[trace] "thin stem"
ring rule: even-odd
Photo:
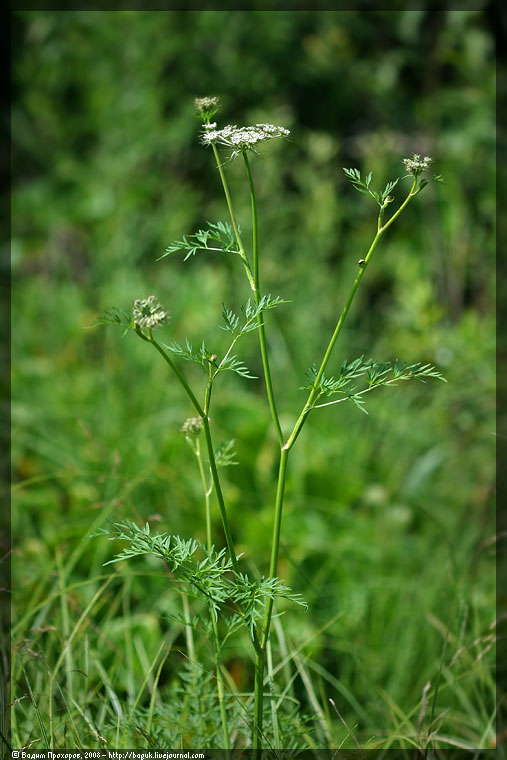
[[[394,214],[382,227],[378,228],[375,236],[365,257],[361,262],[359,269],[344,307],[341,313],[334,331],[326,350],[314,382],[314,387],[310,392],[308,398],[289,438],[284,445],[285,449],[290,449],[297,438],[308,416],[319,393],[319,385],[337,340],[349,311],[357,290],[375,250],[383,234],[404,209],[413,196],[416,183],[415,177],[411,189],[405,200]]]
[[[249,161],[246,151],[243,151],[242,153],[249,183],[251,202],[252,224],[252,242],[253,264],[253,275],[256,286],[258,289],[259,277],[259,266],[258,243],[258,219],[256,197],[255,189]],[[258,303],[259,295],[257,291],[256,300]]]
[[[254,698],[254,710],[253,741],[254,759],[259,760],[262,748],[263,728],[263,688],[265,664],[265,649],[256,650],[255,661]]]
[[[187,651],[189,659],[193,662],[195,662],[195,651],[192,628],[191,627],[191,623],[190,610],[187,597],[184,593],[182,599],[183,608],[184,612],[185,624],[185,635],[187,647]]]
[[[237,574],[239,569],[230,526],[225,503],[218,474],[211,435],[208,416],[202,416],[210,468],[219,506],[224,531],[228,550],[231,559],[232,567]]]
[[[417,194],[415,191],[417,183],[417,177],[415,176],[410,190],[405,200],[387,222],[383,225],[382,230],[383,231],[387,230],[405,208],[410,200]]]
[[[203,410],[205,415],[208,417],[211,400],[211,396],[214,376],[213,371],[213,366],[210,360],[208,363],[208,382],[205,393],[205,398]]]
[[[269,638],[266,645],[266,658],[271,706],[271,712],[273,727],[273,731],[274,747],[281,747],[278,719],[277,716],[277,709],[275,701],[276,694],[275,691],[275,686],[273,669],[272,652],[271,640]]]
[[[231,530],[216,464],[207,411],[204,410],[199,403],[184,376],[175,363],[167,353],[153,337],[150,330],[149,336],[149,340],[169,365],[175,374],[185,390],[198,414],[202,418],[206,441],[208,455],[212,477],[218,501],[224,531],[228,550],[233,568],[235,572],[239,571]],[[209,402],[209,392],[206,400]]]
[[[254,318],[250,316],[246,321],[242,328],[240,333],[235,336],[226,352],[220,362],[218,366],[212,374],[211,377],[211,381],[213,381],[219,373],[225,364],[237,342],[245,333],[246,328],[253,324]],[[255,318],[257,321],[258,315]]]
[[[211,377],[211,381],[213,381],[219,373],[221,369],[229,357],[236,343],[242,335],[237,335],[233,340],[227,351],[221,360],[219,365],[213,373]]]
[[[273,608],[273,598],[267,598],[265,612],[260,640],[260,651],[256,652],[255,667],[254,725],[253,747],[257,757],[262,745],[262,731],[263,685],[266,645],[268,640]],[[283,447],[281,451],[275,509],[269,576],[273,578],[276,574],[278,561],[282,515],[289,450]]]
[[[206,246],[204,247],[200,247],[196,250],[211,251],[215,251],[223,253],[225,249],[227,253],[237,254],[240,255],[242,251],[236,251],[231,249],[227,249],[215,247],[210,247]]]
[[[153,337],[153,336],[150,330],[148,339],[165,360],[177,377],[188,396],[192,404],[200,417],[203,417],[205,413],[188,383],[186,379],[176,364],[158,342]]]
[[[240,250],[240,254],[249,282],[251,289],[255,292],[255,283],[247,257],[244,249],[233,209],[229,190],[216,145],[212,143],[212,148],[222,184],[234,233]]]
[[[227,757],[230,749],[230,740],[225,703],[224,682],[221,674],[220,663],[220,649],[218,629],[217,623],[215,619],[213,610],[210,607],[210,613],[212,625],[215,653],[216,669],[217,691],[224,741],[224,747],[227,752]]]
[[[294,427],[292,434],[284,445],[285,449],[290,449],[293,445],[299,434],[308,416],[319,393],[319,385],[337,340],[349,311],[355,295],[368,264],[369,260],[379,241],[382,234],[380,229],[375,236],[363,263],[360,267],[344,307],[341,313],[334,331],[326,350],[314,382],[314,386],[310,393],[301,413]]]
[[[197,438],[194,451],[198,462],[199,469],[205,500],[206,533],[206,543],[208,551],[211,551],[212,545],[211,520],[210,495],[211,495],[212,487],[207,482],[203,464],[199,439]]]
[[[275,507],[275,513],[273,529],[272,544],[269,572],[269,577],[275,577],[277,572],[283,505],[284,499],[287,468],[289,453],[288,449],[282,449],[280,458],[278,480]],[[261,639],[261,647],[265,648],[269,632],[273,603],[273,599],[268,597],[266,608]]]
[[[284,439],[277,411],[274,394],[270,369],[264,326],[264,320],[263,313],[260,312],[257,317],[260,348],[269,406],[273,423],[280,445],[284,443]],[[253,179],[247,153],[243,150],[243,157],[248,178],[250,191],[252,220],[252,233],[253,267],[255,289],[254,290],[254,296],[257,307],[260,299],[259,257],[258,234],[258,220],[256,196]]]
[[[217,623],[212,605],[210,603],[209,610],[210,618],[212,623],[213,639],[215,658],[217,689],[217,694],[219,705],[224,742],[224,748],[228,751],[230,748],[230,740],[225,703],[224,685],[221,673],[220,656],[220,643]],[[202,461],[199,438],[197,438],[194,450],[198,463],[205,501],[206,523],[206,542],[208,551],[211,552],[212,545],[210,510],[210,496],[212,489],[212,485],[208,485]]]

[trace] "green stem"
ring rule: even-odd
[[[280,445],[284,442],[283,434],[280,423],[275,401],[270,368],[265,334],[263,313],[261,311],[257,316],[259,339],[260,348],[269,406],[273,423]],[[247,154],[244,150],[243,156],[249,183],[251,201],[252,227],[253,269],[255,289],[254,294],[256,305],[260,302],[259,252],[258,241],[258,220],[256,196],[250,165]]]
[[[220,647],[217,623],[214,616],[214,612],[210,607],[210,613],[212,624],[214,644],[216,668],[217,691],[224,741],[224,747],[228,753],[230,749],[230,740],[225,703],[224,681],[221,674],[220,659]]]
[[[377,228],[377,232],[359,269],[346,302],[326,350],[315,379],[314,387],[311,391],[290,437],[282,447],[277,488],[269,577],[276,577],[279,549],[283,506],[288,458],[289,453],[297,438],[319,394],[319,385],[360,283],[373,254],[383,234],[400,214],[414,195],[416,184],[415,177],[412,186],[405,200],[389,220],[382,227],[380,218]],[[265,613],[260,641],[260,650],[256,649],[255,670],[254,736],[253,743],[255,760],[259,759],[262,746],[262,729],[263,687],[266,648],[269,636],[273,607],[273,599],[267,599]]]
[[[234,545],[225,503],[218,474],[209,424],[209,420],[207,412],[202,408],[185,378],[175,363],[167,353],[154,338],[150,330],[149,335],[149,340],[154,346],[171,368],[176,375],[186,392],[193,405],[203,422],[207,449],[212,477],[217,497],[228,550],[233,568],[235,572],[239,571]]]
[[[185,627],[185,636],[186,640],[188,657],[193,664],[195,661],[195,650],[193,636],[193,632],[191,626],[190,608],[189,607],[187,596],[183,593],[182,600],[183,608],[184,612],[184,616],[186,624]]]
[[[199,469],[205,500],[206,533],[206,543],[208,551],[211,551],[212,545],[211,520],[210,497],[211,493],[211,489],[208,484],[204,470],[199,439],[197,439],[194,451],[198,462]]]
[[[255,660],[254,702],[253,746],[254,756],[254,760],[258,760],[261,754],[263,742],[263,687],[265,664],[265,649],[256,651]]]
[[[241,238],[232,205],[231,197],[228,186],[219,156],[218,151],[215,144],[212,144],[212,148],[223,188],[234,233],[237,241],[240,252],[239,254],[244,266],[249,282],[251,288],[254,293],[256,289],[254,280]]]
[[[252,241],[253,263],[253,271],[254,281],[258,290],[259,276],[258,236],[258,219],[256,197],[255,189],[249,161],[246,151],[243,151],[242,153],[248,179],[250,192],[252,220]],[[256,294],[256,302],[258,302],[259,296],[259,291]]]
[[[230,751],[230,740],[225,703],[224,685],[221,673],[220,654],[220,643],[217,622],[215,618],[215,612],[210,604],[209,611],[212,624],[214,650],[215,654],[216,677],[217,685],[217,694],[219,705],[225,749]],[[211,488],[208,484],[204,470],[201,454],[199,439],[197,439],[194,451],[198,462],[199,469],[205,500],[206,522],[206,542],[208,551],[211,552],[212,546],[210,507],[210,498]]]
[[[417,183],[417,177],[414,177],[412,185],[408,195],[405,200],[387,222],[383,225],[382,230],[383,231],[387,230],[405,208],[409,202],[418,192],[415,192]]]
[[[273,726],[273,735],[274,747],[279,747],[281,746],[279,725],[277,715],[277,708],[275,700],[276,695],[274,679],[271,641],[269,638],[266,645],[266,658],[271,707],[271,714]]]
[[[269,570],[269,577],[275,577],[277,573],[282,516],[289,451],[288,449],[282,449],[280,458],[278,480],[275,507],[271,554]],[[260,640],[261,646],[264,649],[266,645],[269,633],[273,603],[273,599],[268,597],[266,608],[261,638]]]
[[[260,651],[256,651],[255,668],[254,722],[253,748],[255,752],[255,757],[258,757],[262,746],[263,691],[263,685],[266,647],[269,635],[273,608],[273,598],[267,598],[266,606],[260,641]],[[277,569],[279,550],[283,506],[289,450],[283,447],[281,451],[275,509],[269,576],[275,578]]]
[[[375,250],[383,234],[400,214],[414,195],[416,183],[415,177],[411,189],[405,200],[394,214],[384,225],[379,227],[364,260],[360,263],[360,267],[346,302],[326,350],[314,382],[314,387],[310,392],[308,398],[289,438],[284,445],[285,449],[290,449],[297,438],[319,394],[319,385],[337,340],[349,311],[357,290]]]
[[[211,395],[212,391],[214,375],[213,372],[213,366],[209,360],[208,367],[208,382],[205,393],[205,398],[204,405],[203,409],[205,416],[208,416],[211,399]]]
[[[175,374],[188,396],[197,413],[200,417],[204,417],[204,411],[184,376],[176,364],[158,342],[153,337],[153,336],[150,330],[148,339],[165,360]]]
[[[310,392],[308,398],[289,438],[284,445],[284,449],[290,449],[296,440],[320,392],[319,385],[337,340],[349,311],[362,278],[367,267],[370,259],[379,241],[382,233],[380,229],[376,235],[364,260],[364,262],[360,267],[344,307],[341,313],[324,355],[315,379],[313,388]]]
[[[204,415],[202,418],[205,435],[211,473],[218,502],[228,550],[230,556],[233,569],[238,574],[239,568],[228,517],[225,503],[218,474],[211,435],[208,416]]]

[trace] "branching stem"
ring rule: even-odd
[[[231,222],[238,245],[239,249],[239,254],[244,266],[247,277],[251,288],[255,295],[256,288],[255,283],[240,235],[239,230],[235,216],[228,186],[219,156],[218,151],[215,144],[213,142],[212,148],[225,196]]]
[[[150,330],[148,338],[173,371],[185,390],[196,411],[203,421],[206,443],[211,472],[219,507],[228,550],[233,568],[235,572],[239,571],[236,553],[234,547],[231,530],[216,464],[212,439],[211,435],[207,410],[202,408],[189,385],[186,379],[175,363],[159,343],[154,339]],[[211,391],[208,383],[207,394],[207,404],[209,404],[209,398]]]
[[[158,351],[175,374],[185,391],[198,415],[202,418],[205,414],[203,409],[197,399],[186,379],[183,374],[179,369],[177,365],[159,343],[154,339],[151,331],[149,331],[149,337],[147,338],[143,335],[144,339],[149,341],[156,349]]]
[[[405,208],[413,196],[416,185],[415,177],[411,189],[404,201],[393,215],[383,226],[379,226],[376,234],[365,257],[362,261],[348,297],[326,350],[315,379],[314,387],[310,392],[308,398],[289,438],[283,446],[287,449],[292,448],[319,394],[318,387],[326,368],[339,335],[342,329],[360,283],[368,266],[372,256],[381,238],[384,233]]]

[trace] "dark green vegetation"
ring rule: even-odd
[[[275,141],[253,165],[258,196],[264,291],[291,301],[267,314],[274,381],[284,428],[291,429],[304,397],[305,372],[320,356],[376,226],[374,205],[353,191],[341,166],[372,170],[378,186],[401,173],[401,159],[415,152],[432,156],[447,185],[429,187],[405,213],[376,253],[329,368],[360,355],[433,363],[449,381],[378,390],[368,400],[369,417],[347,404],[315,411],[291,457],[279,575],[309,603],[309,611],[290,604],[274,624],[273,660],[281,702],[281,746],[388,746],[491,747],[495,736],[493,661],[494,620],[493,411],[494,70],[490,20],[486,11],[420,12],[24,12],[15,16],[15,64],[13,241],[14,311],[14,570],[13,746],[46,747],[221,746],[217,708],[203,682],[214,679],[209,647],[197,632],[193,659],[180,596],[170,592],[163,564],[150,559],[104,568],[118,545],[83,538],[110,518],[150,521],[154,529],[204,540],[203,498],[195,459],[178,430],[191,411],[184,394],[148,346],[112,328],[87,328],[103,310],[154,293],[172,313],[165,340],[226,347],[228,337],[218,329],[223,303],[236,311],[249,295],[237,260],[199,255],[156,260],[171,241],[228,216],[210,154],[200,144],[191,101],[195,95],[221,95],[220,124],[277,123],[291,129],[291,142]],[[277,451],[260,381],[230,376],[215,390],[213,421],[216,440],[236,439],[238,465],[225,470],[224,489],[237,548],[251,573],[267,571]],[[231,636],[224,658],[231,676],[229,710],[237,713],[238,746],[251,732],[244,710],[252,684],[253,663],[244,639]],[[243,231],[248,240],[248,198],[239,161],[226,168]],[[244,339],[240,355],[254,375],[263,376],[255,334]],[[214,501],[214,535],[222,535]],[[266,715],[269,742],[278,744]]]

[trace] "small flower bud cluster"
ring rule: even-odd
[[[203,423],[201,417],[191,417],[186,420],[180,428],[180,432],[187,437],[194,437],[198,436],[201,431],[203,427]]]
[[[219,104],[219,97],[211,97],[207,96],[209,97],[195,98],[194,105],[197,110],[202,116],[206,117],[210,116],[218,110]]]
[[[414,154],[412,159],[407,158],[402,160],[406,169],[411,175],[416,176],[427,170],[432,162],[432,158],[427,156],[423,158],[418,154]]]
[[[144,329],[154,329],[161,326],[169,317],[169,313],[164,310],[160,303],[155,303],[155,296],[152,295],[145,299],[137,299],[134,301],[132,317],[135,326]]]
[[[257,124],[253,126],[239,127],[235,125],[229,125],[220,130],[214,129],[207,129],[202,137],[202,142],[207,145],[218,142],[220,144],[242,150],[250,149],[258,143],[267,140],[282,137],[287,137],[291,132],[286,128],[270,124]]]

